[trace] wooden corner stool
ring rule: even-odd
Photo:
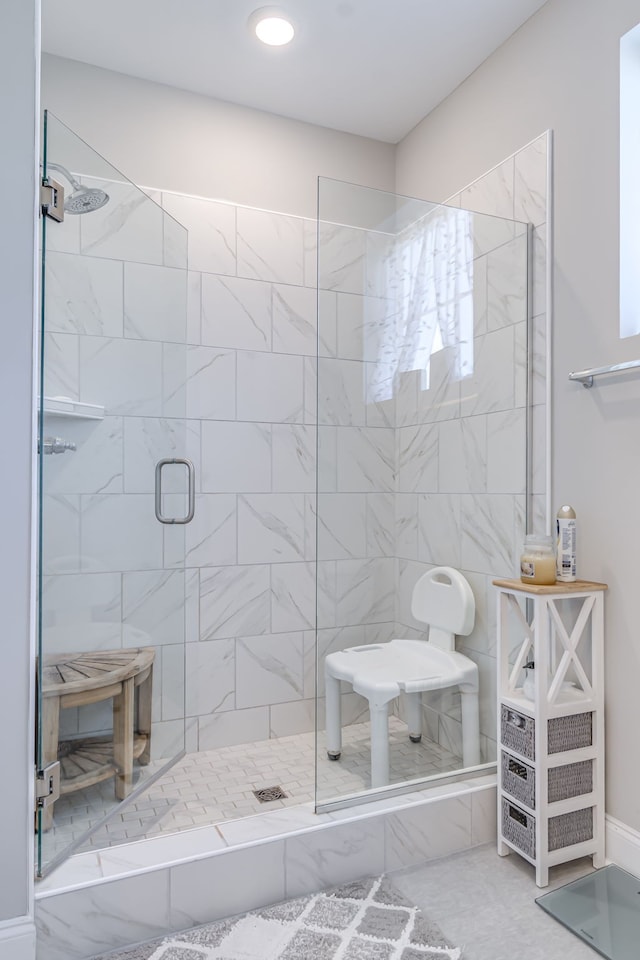
[[[133,762],[136,758],[141,765],[149,764],[151,740],[152,680],[155,649],[151,647],[78,653],[46,655],[43,661],[41,701],[42,721],[42,761],[44,766],[59,759],[61,764],[61,795],[66,795],[115,776],[115,795],[118,800],[126,799],[133,786]],[[113,737],[93,737],[59,743],[60,710],[92,704],[108,699],[113,699]],[[49,830],[53,820],[53,803],[42,812],[42,827]]]

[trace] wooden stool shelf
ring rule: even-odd
[[[61,762],[61,794],[65,795],[115,777],[115,797],[120,800],[127,798],[133,786],[133,763],[135,758],[143,766],[150,761],[151,731],[152,679],[155,650],[151,647],[50,655],[44,658],[42,669],[41,707],[42,713],[42,759],[45,766],[59,758]],[[59,742],[60,710],[96,703],[108,699],[113,699],[113,736]],[[43,813],[42,821],[44,829],[50,828],[53,818],[53,803]]]

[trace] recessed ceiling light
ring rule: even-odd
[[[251,31],[265,44],[273,46],[281,46],[291,42],[295,32],[293,25],[283,11],[278,8],[269,6],[260,8],[254,11],[249,18],[248,24]]]

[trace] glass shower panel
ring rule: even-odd
[[[42,315],[40,347],[39,468],[40,545],[38,594],[39,622],[37,757],[40,770],[57,759],[61,766],[61,797],[37,813],[37,871],[43,874],[82,843],[126,801],[131,802],[185,750],[185,526],[195,495],[193,460],[197,446],[186,419],[187,232],[149,195],[138,188],[51,114],[45,117],[43,176],[60,184],[65,190],[65,221],[42,220]],[[126,837],[126,822],[118,827]]]
[[[420,575],[436,566],[451,566],[463,573],[475,597],[475,622],[470,634],[456,638],[456,649],[479,686],[477,715],[479,738],[469,721],[467,745],[474,767],[495,762],[495,634],[491,578],[515,575],[527,517],[528,355],[528,230],[525,224],[321,178],[319,184],[318,239],[317,657],[317,800],[319,804],[449,775],[463,769],[463,729],[460,687],[433,681],[408,697],[388,670],[366,680],[362,665],[368,648],[400,637],[425,643],[429,628],[412,615],[412,591]],[[375,754],[386,739],[388,753],[372,780],[370,702],[375,705]],[[346,670],[343,658],[330,655],[355,647]]]

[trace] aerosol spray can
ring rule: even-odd
[[[564,505],[558,510],[556,520],[557,552],[557,568],[556,572],[557,580],[561,582],[572,582],[576,580],[576,513],[570,505]]]

